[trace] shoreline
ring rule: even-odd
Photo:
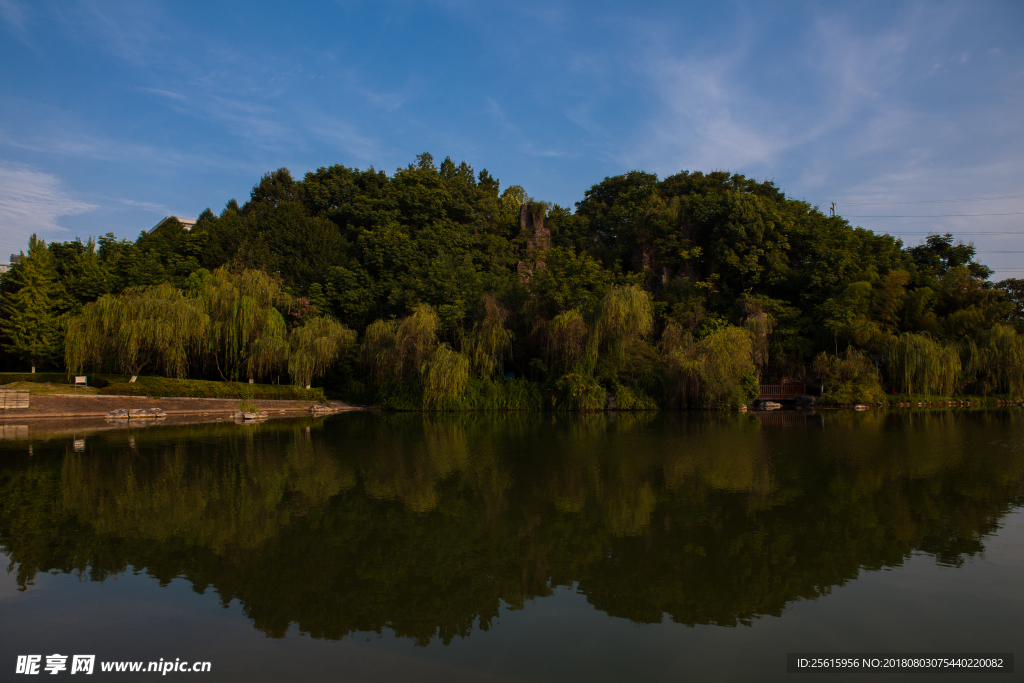
[[[108,412],[122,408],[139,409],[159,408],[168,416],[230,416],[239,411],[239,399],[212,398],[172,397],[157,398],[138,396],[108,395],[32,394],[29,408],[7,409],[0,411],[0,423],[76,418],[106,418]],[[328,408],[330,413],[367,410],[367,408],[350,405],[340,401],[330,401],[325,404],[308,401],[277,399],[258,399],[253,401],[259,409],[271,416],[309,414],[314,407]]]

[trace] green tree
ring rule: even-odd
[[[0,325],[9,352],[31,365],[33,374],[39,365],[46,363],[58,363],[61,351],[61,329],[57,307],[61,298],[61,294],[53,258],[44,241],[34,234],[30,237],[28,255],[22,252],[20,262],[16,264],[6,279],[12,291],[3,296],[3,316]]]
[[[233,272],[224,266],[213,273],[200,295],[210,322],[204,348],[212,355],[218,372],[225,381],[246,378],[251,382],[283,367],[287,364],[289,348],[284,317],[277,307],[287,307],[291,299],[282,291],[280,280],[261,271],[248,270]]]
[[[289,335],[289,345],[288,370],[294,384],[309,388],[313,379],[322,374],[338,357],[346,346],[350,346],[355,340],[356,334],[330,317],[319,316],[309,320],[299,327],[294,328]]]
[[[131,288],[117,295],[106,295],[82,308],[82,313],[69,320],[65,338],[65,356],[69,372],[77,372],[87,367],[100,368],[107,362],[133,377],[152,364],[170,376],[185,377],[191,361],[198,358],[210,320],[199,300],[186,296],[172,285],[165,283],[147,288]]]
[[[1007,320],[1012,324],[1020,331],[1024,331],[1024,279],[1018,278],[1009,278],[996,283],[996,287],[1004,292],[1006,300],[1012,307],[1007,316]]]

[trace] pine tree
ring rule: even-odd
[[[0,322],[0,329],[9,352],[31,364],[33,373],[43,363],[58,362],[61,349],[61,334],[57,306],[60,298],[55,264],[45,242],[33,234],[29,241],[29,249],[27,257],[22,251],[20,263],[12,269],[8,277],[14,291],[4,297],[2,304],[3,318]]]

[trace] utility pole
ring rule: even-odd
[[[834,217],[836,216],[835,209],[835,202],[831,202],[830,211],[830,217]]]

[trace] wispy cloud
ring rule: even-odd
[[[36,232],[42,239],[68,232],[57,223],[59,218],[83,213],[94,210],[97,206],[73,198],[62,188],[60,180],[56,176],[24,166],[0,162],[0,230],[3,254],[16,253],[24,248],[30,235]]]
[[[178,93],[156,88],[144,87],[140,87],[139,90],[174,100],[185,101],[186,97]]]
[[[115,0],[98,3],[91,0],[80,0],[76,2],[63,3],[50,9],[54,17],[65,25],[69,39],[87,41],[94,46],[127,61],[141,65],[149,62],[167,46],[173,46],[173,36],[167,32],[174,24],[162,11],[158,3],[140,3],[127,0]]]
[[[26,16],[23,10],[15,0],[0,0],[0,17],[11,27],[20,33],[25,31]]]
[[[159,203],[140,201],[120,198],[113,200],[123,205],[141,208],[156,213],[171,214],[170,210],[164,205]]]
[[[18,135],[0,127],[0,145],[5,145],[30,152],[80,157],[134,166],[141,163],[157,167],[187,168],[207,170],[238,171],[251,171],[251,164],[243,159],[232,158],[193,153],[178,147],[163,147],[152,144],[124,141],[107,135],[94,133],[69,113],[46,110],[37,112],[37,125],[31,133]]]
[[[315,137],[342,151],[353,155],[364,161],[374,161],[379,155],[380,149],[378,141],[370,137],[360,134],[357,128],[347,121],[327,115],[318,115],[312,117],[307,123],[309,131]]]

